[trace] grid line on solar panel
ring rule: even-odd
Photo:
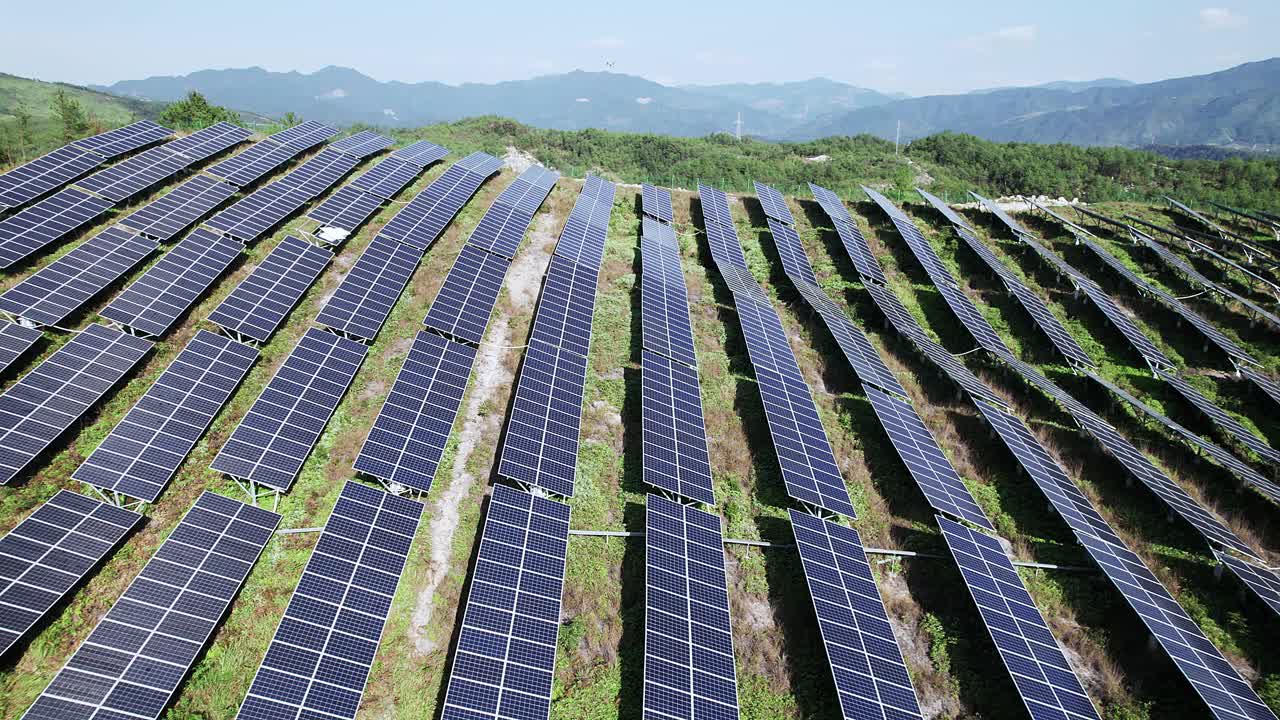
[[[324,227],[337,228],[352,233],[380,208],[383,201],[378,196],[367,193],[350,185],[345,185],[307,213],[307,217],[317,221]],[[317,233],[316,237],[331,244],[337,244],[341,240],[331,241],[321,233]]]
[[[264,342],[271,336],[335,255],[330,250],[316,246],[288,235],[209,315],[209,320],[228,330]]]
[[[651,240],[660,241],[675,246],[679,247],[679,241],[673,228],[654,219],[644,215],[642,218],[642,229],[641,233],[642,237]]]
[[[195,175],[191,179],[154,201],[121,219],[119,223],[164,243],[179,234],[213,209],[232,197],[237,191],[235,186],[204,175]]]
[[[6,268],[26,258],[50,244],[62,240],[112,207],[112,203],[108,200],[91,195],[72,187],[62,190],[0,221],[0,268]]]
[[[857,271],[865,283],[869,281],[883,285],[887,284],[887,278],[872,251],[869,244],[857,226],[851,223],[835,222],[836,232]]]
[[[556,244],[555,255],[585,266],[599,268],[603,259],[605,242],[607,238],[607,227],[588,224],[579,217],[569,216]]]
[[[673,223],[673,210],[671,194],[669,190],[645,182],[642,186],[642,209],[643,213],[653,218],[668,224]]]
[[[732,216],[728,203],[728,197],[725,192],[713,187],[699,183],[697,188],[702,208],[702,213],[706,224],[718,224],[724,226],[733,226]]]
[[[11,386],[0,398],[0,485],[9,483],[16,476],[132,369],[152,347],[151,342],[92,323]]]
[[[1253,563],[1243,561],[1229,554],[1215,551],[1215,556],[1221,564],[1225,566],[1276,615],[1280,617],[1280,573],[1273,569],[1261,567]]]
[[[87,574],[117,546],[143,520],[141,515],[65,490],[61,490],[0,538],[0,562],[5,566],[0,584],[0,657],[10,649],[66,596],[76,588]]]
[[[529,224],[559,178],[559,174],[534,165],[502,192],[472,232],[467,242],[509,259],[513,259],[523,239]]]
[[[645,647],[643,709],[646,718],[682,720],[690,718],[738,718],[737,683],[720,517],[649,493],[646,500]]]
[[[108,491],[153,503],[239,384],[258,356],[257,350],[201,329],[102,442],[72,474],[71,478]]]
[[[717,268],[723,281],[734,297],[736,302],[738,298],[743,298],[760,303],[769,304],[771,301],[751,271],[743,267],[730,264],[718,264]]]
[[[162,145],[145,151],[75,182],[77,187],[116,202],[120,202],[179,173],[190,163],[185,157],[174,153]]]
[[[1276,717],[1259,698],[1152,572],[1146,567],[1138,556],[1123,546],[1118,546],[1087,536],[1080,536],[1079,540],[1168,654],[1175,664],[1208,706],[1214,717],[1223,720],[1245,718],[1272,718]]]
[[[549,717],[570,516],[569,506],[496,484],[490,498],[450,674],[442,715],[447,720],[474,720],[478,718],[519,718],[523,720],[545,720]]]
[[[687,367],[644,349],[642,353],[642,407],[643,479],[648,484],[706,504],[714,504],[713,482],[710,467],[697,368]]]
[[[295,157],[302,151],[268,140],[263,140],[234,155],[206,168],[205,172],[243,188],[251,184]]]
[[[833,222],[853,225],[853,220],[842,200],[837,194],[828,189],[810,182],[808,186],[815,199]]]
[[[327,147],[273,183],[289,189],[301,192],[308,200],[317,197],[336,184],[348,173],[361,163],[360,159]]]
[[[923,718],[916,695],[864,551],[857,531],[792,509],[790,518],[805,577],[816,613],[821,637],[834,680],[842,716],[847,720],[906,720]]]
[[[424,169],[447,156],[450,152],[445,148],[425,140],[416,142],[392,152],[391,157],[415,164]]]
[[[174,131],[148,120],[142,120],[107,132],[73,141],[70,145],[80,149],[94,152],[109,159],[172,136]]]
[[[352,180],[351,187],[386,200],[391,199],[412,182],[425,169],[421,166],[392,156],[381,161],[367,171]]]
[[[986,628],[1032,718],[1056,717],[1071,720],[1097,720],[1099,716],[1089,697],[1022,581],[998,538],[989,536],[939,516],[937,520],[949,549],[959,568]]]
[[[798,284],[800,283],[819,284],[816,275],[804,250],[799,236],[795,229],[772,218],[768,218],[767,223],[786,275]]]
[[[588,267],[554,255],[549,264],[530,337],[581,356],[585,359],[589,355],[596,293],[599,273],[598,267]]]
[[[962,216],[941,199],[917,187],[916,192],[941,214],[953,225],[971,232],[976,232],[970,223]]]
[[[690,318],[687,290],[678,249],[664,242],[642,237],[641,242],[642,270],[641,274],[642,348],[669,357],[692,367],[698,366]]]
[[[460,161],[449,168],[399,211],[382,229],[379,234],[425,251],[430,247],[488,176],[470,172]]]
[[[564,497],[572,497],[575,483],[579,436],[587,363],[586,356],[548,343],[535,336],[531,337],[521,370],[503,447],[498,474],[513,481],[538,486]]]
[[[475,180],[481,182],[491,175],[499,171],[503,165],[502,161],[484,152],[476,151],[458,161],[457,165],[462,169],[475,176]]]
[[[970,298],[957,288],[940,283],[936,287],[953,313],[976,341],[978,346],[994,352],[999,351],[1009,352],[1008,348],[986,318],[979,310]]]
[[[164,148],[185,157],[189,165],[202,161],[252,137],[252,132],[247,129],[222,121],[165,144]]]
[[[293,149],[297,152],[302,152],[337,135],[338,131],[334,128],[316,121],[306,121],[298,125],[282,130],[267,137],[268,140]]]
[[[1280,453],[1247,429],[1236,419],[1220,408],[1183,379],[1157,369],[1154,373],[1171,386],[1183,397],[1211,420],[1216,425],[1262,458],[1273,463],[1280,463]]]
[[[862,386],[881,424],[914,480],[931,505],[937,510],[965,520],[990,530],[995,528],[968,490],[931,433],[908,402],[893,397],[869,385]]]
[[[0,321],[0,373],[6,372],[10,366],[28,351],[41,339],[42,335],[40,330],[5,321]]]
[[[506,273],[512,261],[471,245],[464,245],[446,277],[423,322],[427,326],[469,342],[480,343],[497,301]]]
[[[401,485],[425,493],[429,491],[461,404],[475,358],[476,349],[421,330],[415,340],[389,394],[359,452],[353,468],[389,483]]]
[[[736,298],[736,306],[776,454],[788,495],[799,501],[850,517],[857,517],[820,418],[809,387],[803,377],[778,316],[770,305],[758,303],[745,298]]]
[[[1253,313],[1275,326],[1280,326],[1280,317],[1265,309],[1256,303],[1221,285],[1210,280],[1185,261],[1159,242],[1143,234],[1133,231],[1137,238],[1150,249],[1167,265],[1177,270],[1196,283],[1244,306]]]
[[[67,145],[57,149],[0,175],[0,206],[12,208],[21,206],[87,173],[104,162],[102,156]]]
[[[1122,542],[1119,537],[1079,488],[1067,475],[1059,464],[1040,443],[1021,419],[1000,409],[976,401],[975,404],[1011,452],[1055,510],[1073,531],[1092,535],[1116,543]]]
[[[991,213],[1007,227],[1015,236],[1022,237],[1030,236],[1031,234],[998,204],[971,191],[968,193],[981,204],[987,211]]]
[[[1085,372],[1088,376],[1142,412],[1166,426],[1207,454],[1242,481],[1253,486],[1276,503],[1280,504],[1280,486],[1264,477],[1258,472],[1235,456],[1218,446],[1205,440],[1190,430],[1151,408],[1126,391],[1091,372]]]
[[[235,429],[210,466],[215,470],[283,492],[287,491],[351,382],[369,348],[363,344],[312,328],[302,337]]]
[[[233,239],[199,228],[180,242],[98,313],[108,319],[151,336],[162,336],[177,322],[240,255],[243,245]]]
[[[768,185],[756,181],[753,182],[757,197],[767,217],[774,220],[791,226],[795,226],[795,220],[786,203],[785,199],[779,191]]]
[[[797,281],[796,287],[812,308],[823,320],[825,325],[836,340],[847,360],[862,382],[871,384],[903,397],[907,397],[906,391],[862,330],[855,325],[840,306],[830,299],[820,287]]]
[[[527,169],[500,193],[495,201],[511,208],[518,209],[531,217],[539,208],[560,177],[558,172],[551,171],[539,165],[533,165]]]
[[[422,511],[421,503],[348,481],[331,513],[237,715],[246,720],[276,720],[283,717],[355,718]]]
[[[238,200],[234,204],[212,216],[203,224],[232,236],[245,243],[252,242],[265,234],[273,227],[307,203],[310,199],[306,192],[277,181],[269,184]]]
[[[375,236],[358,259],[316,318],[316,323],[368,340],[374,338],[415,270],[422,254],[416,248],[379,236]]]
[[[328,147],[334,150],[362,159],[393,146],[394,141],[371,130],[364,130],[332,143]]]
[[[150,720],[160,716],[217,627],[280,520],[280,515],[208,492],[201,495],[139,573],[24,715],[31,720],[81,720],[129,717]]]
[[[1280,385],[1275,380],[1259,371],[1254,370],[1248,367],[1241,367],[1237,368],[1239,374],[1251,382],[1274,402],[1280,405]]]
[[[158,247],[158,242],[116,225],[110,227],[94,236],[0,295],[0,309],[42,325],[57,325],[86,304],[95,296],[120,278]]]

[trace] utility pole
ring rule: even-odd
[[[737,119],[735,124],[736,130],[736,138],[739,143],[742,139],[742,124],[743,126],[742,118],[740,110],[737,114]]]
[[[895,155],[900,155],[899,146],[900,148],[901,123],[900,119],[897,122],[897,129],[895,137]]]

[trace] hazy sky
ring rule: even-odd
[[[1081,0],[1033,3],[1001,0],[976,2],[808,0],[803,2],[699,2],[660,0],[609,2],[366,2],[315,0],[305,3],[233,0],[183,3],[66,1],[15,3],[6,13],[6,37],[0,44],[0,72],[85,84],[191,72],[197,69],[260,66],[275,71],[313,71],[327,65],[350,66],[380,80],[463,82],[492,82],[579,69],[603,71],[611,60],[615,71],[639,75],[668,84],[781,81],[823,76],[871,88],[922,95],[989,87],[1116,76],[1140,82],[1207,72],[1280,54],[1280,3],[1275,0],[1226,0],[1230,5],[1205,6],[1206,0]]]

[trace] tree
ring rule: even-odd
[[[221,122],[239,123],[240,119],[237,113],[226,108],[211,104],[200,92],[190,91],[184,99],[168,105],[160,115],[160,122],[166,126],[187,129],[199,129]]]
[[[284,114],[279,123],[285,128],[293,127],[301,124],[302,119],[293,112],[289,111]]]
[[[89,127],[85,112],[79,102],[70,96],[62,89],[58,89],[54,94],[52,109],[62,125],[63,141],[68,143],[87,134]]]
[[[12,110],[16,123],[17,142],[20,161],[25,161],[27,153],[27,143],[30,138],[32,116],[30,112],[23,103],[18,103]]]

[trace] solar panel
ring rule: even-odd
[[[64,146],[0,175],[0,206],[19,207],[83,175],[102,164],[104,160],[99,155],[70,146]]]
[[[854,225],[852,218],[840,197],[835,193],[828,189],[810,182],[808,185],[815,199],[833,222]]]
[[[846,359],[862,382],[871,384],[904,397],[907,393],[865,334],[851,321],[842,308],[829,298],[819,287],[805,283],[796,283],[796,287],[812,307],[822,318],[826,326],[838,343]]]
[[[66,188],[13,215],[0,220],[0,268],[7,268],[51,244],[67,237],[83,226],[94,220],[111,208],[113,204],[108,200],[91,195],[74,188]]]
[[[939,198],[917,187],[916,192],[941,214],[954,226],[967,230],[971,232],[976,232],[972,226],[957,212],[946,203]]]
[[[436,144],[426,141],[418,141],[394,151],[391,157],[415,164],[423,169],[441,160],[449,154],[448,150]]]
[[[0,309],[42,325],[57,325],[119,279],[159,246],[156,241],[136,234],[117,225],[102,231],[0,295]]]
[[[593,198],[597,197],[602,193],[607,191],[612,194],[614,190],[613,184],[606,181],[596,175],[588,173],[584,181],[583,188],[581,192],[581,197]]]
[[[699,183],[698,190],[704,218],[706,224],[718,224],[723,226],[732,227],[734,223],[728,203],[728,198],[727,194],[716,188]]]
[[[347,184],[339,189],[307,213],[308,217],[321,223],[322,227],[337,228],[352,233],[379,209],[383,202],[382,198],[365,192]],[[319,239],[329,241],[323,234],[316,234]]]
[[[863,190],[889,217],[900,235],[907,243],[912,252],[936,286],[940,288],[945,285],[958,287],[959,283],[946,267],[929,242],[914,223],[895,205],[880,193],[864,186]]]
[[[554,346],[535,336],[530,338],[519,379],[501,456],[498,474],[513,481],[541,487],[563,497],[573,497],[580,425],[587,363],[587,358],[570,350]]]
[[[560,174],[538,165],[532,165],[522,173],[498,195],[494,202],[520,211],[530,216],[535,213],[560,178]]]
[[[1181,395],[1226,432],[1261,457],[1273,463],[1280,463],[1280,453],[1246,428],[1236,419],[1220,408],[1183,379],[1156,369],[1155,374],[1173,387]]]
[[[148,120],[143,120],[103,133],[74,141],[70,145],[82,150],[91,151],[110,159],[172,136],[174,131]]]
[[[753,367],[770,432],[788,494],[795,499],[836,513],[856,517],[849,495],[820,419],[810,390],[801,373],[779,318],[771,306],[739,297],[735,304]]]
[[[422,511],[421,503],[348,481],[325,525],[237,715],[246,720],[278,720],[282,718],[355,718]]]
[[[817,278],[801,243],[800,237],[793,227],[782,223],[772,218],[768,218],[768,225],[783,266],[785,274],[798,284],[801,283],[818,284]]]
[[[887,283],[887,279],[869,244],[859,229],[855,225],[836,222],[836,231],[854,266],[864,282],[873,282],[883,285]]]
[[[76,186],[113,201],[120,202],[181,172],[191,162],[183,156],[174,153],[163,145],[145,151],[91,175],[76,182]]]
[[[301,150],[269,141],[261,141],[249,147],[242,152],[227,158],[207,168],[206,172],[216,177],[221,178],[242,188],[247,186],[284,164],[297,155]]]
[[[498,298],[510,261],[471,245],[464,245],[423,322],[427,326],[474,343],[480,343]]]
[[[258,356],[255,349],[201,329],[102,442],[72,474],[72,478],[107,491],[153,503],[235,390]]]
[[[381,161],[369,170],[353,179],[350,186],[383,199],[391,199],[423,172],[423,166],[391,156]]]
[[[646,350],[642,354],[642,400],[643,476],[646,483],[690,499],[708,504],[715,504],[697,370]]]
[[[484,215],[467,240],[468,245],[479,247],[508,259],[513,259],[522,241],[532,217],[532,213],[495,202]]]
[[[1243,482],[1252,486],[1280,505],[1280,486],[1264,477],[1250,466],[1220,447],[1205,440],[1195,433],[1151,408],[1124,390],[1089,371],[1088,376],[1132,405],[1137,409],[1174,431],[1232,473]]]
[[[645,601],[644,716],[654,718],[738,718],[737,683],[720,517],[649,493],[646,502],[645,558],[646,562]]]
[[[1277,404],[1280,404],[1280,385],[1270,377],[1260,372],[1247,367],[1242,366],[1238,368],[1239,374],[1249,380],[1261,390],[1273,401]]]
[[[476,349],[422,330],[418,333],[385,403],[379,413],[354,463],[354,468],[388,483],[401,485],[425,493],[429,490],[446,446],[463,397],[475,358]]]
[[[1008,348],[991,325],[974,304],[970,298],[957,288],[943,283],[935,286],[952,311],[975,340],[980,347],[993,351],[1002,351],[1009,352]]]
[[[150,203],[120,220],[120,224],[163,242],[167,242],[193,224],[207,213],[233,196],[237,191],[233,185],[202,175],[195,175],[191,179]]]
[[[1123,542],[1079,488],[1066,474],[1058,463],[1039,442],[1020,418],[987,404],[975,402],[977,407],[1058,514],[1077,535],[1086,534],[1115,543]]]
[[[1243,561],[1231,555],[1214,551],[1219,562],[1226,567],[1276,614],[1280,616],[1280,575],[1274,570]]]
[[[790,518],[806,580],[815,609],[822,640],[835,683],[842,716],[846,720],[906,720],[923,718],[912,683],[856,530],[790,509]]]
[[[359,158],[338,151],[330,147],[326,147],[302,164],[279,179],[274,184],[301,192],[309,199],[316,197],[335,185],[348,173],[361,163]]]
[[[667,243],[679,247],[679,241],[673,228],[647,216],[642,216],[642,237]]]
[[[864,390],[889,438],[918,486],[935,509],[994,531],[989,520],[973,498],[930,432],[908,402],[893,397],[872,386],[864,385]]]
[[[368,349],[365,345],[314,328],[308,329],[235,429],[211,465],[213,469],[234,477],[281,491],[287,491],[356,373]]]
[[[1212,715],[1220,720],[1244,718],[1275,718],[1273,714],[1235,670],[1137,555],[1122,546],[1118,546],[1087,536],[1081,536],[1079,540],[1151,632],[1195,690],[1207,704]]]
[[[503,162],[499,159],[482,152],[476,151],[458,161],[457,165],[474,176],[473,181],[480,182],[502,169]]]
[[[209,314],[209,320],[229,331],[263,342],[271,336],[333,258],[331,251],[288,236]]]
[[[41,330],[6,321],[0,321],[0,373],[3,373],[38,342],[42,336]]]
[[[123,326],[153,337],[163,335],[186,313],[240,255],[244,247],[235,240],[199,228],[179,243],[115,298],[98,314]]]
[[[394,141],[371,130],[364,130],[342,139],[334,142],[327,147],[361,159],[391,147]]]
[[[1159,258],[1169,266],[1182,273],[1192,281],[1244,306],[1251,312],[1274,326],[1280,326],[1280,317],[1265,309],[1256,303],[1223,286],[1211,281],[1189,264],[1166,247],[1153,239],[1138,233],[1139,240],[1146,246],[1156,253]]]
[[[607,228],[589,224],[578,217],[569,216],[556,244],[555,255],[567,259],[584,266],[599,268],[603,259],[605,242],[607,238]]]
[[[757,181],[753,183],[760,203],[767,217],[794,227],[795,220],[788,207],[784,198],[781,193],[771,186],[763,184]]]
[[[673,223],[673,210],[671,194],[669,190],[645,182],[642,186],[642,210],[644,214],[668,224]]]
[[[598,273],[597,267],[587,267],[554,255],[548,269],[530,337],[587,358],[589,353]]]
[[[7,484],[131,370],[153,346],[151,342],[92,323],[43,361],[0,396],[0,484]]]
[[[297,152],[301,152],[329,139],[338,134],[336,129],[315,121],[305,121],[305,122],[270,135],[267,139],[293,149]]]
[[[971,192],[969,194],[975,199],[989,212],[990,212],[1008,228],[1016,236],[1020,238],[1032,235],[998,204],[975,193]]]
[[[316,318],[317,323],[366,340],[372,340],[377,334],[416,268],[422,253],[417,249],[380,236],[375,236],[335,291]]]
[[[1098,719],[1099,715],[999,540],[938,516],[939,526],[989,633],[1029,713],[1032,718],[1060,718],[1076,720]]]
[[[222,121],[165,144],[163,148],[184,156],[189,164],[198,163],[252,137],[252,132],[244,128]]]
[[[29,720],[80,720],[118,718],[158,719],[220,622],[280,520],[279,515],[205,491],[142,570],[23,716]]]
[[[743,267],[730,264],[719,264],[718,268],[722,279],[733,295],[736,300],[743,297],[760,303],[769,304],[771,301],[751,271]]]
[[[442,720],[478,720],[482,718],[518,718],[522,720],[546,720],[549,716],[569,526],[569,506],[498,485],[493,488],[468,593],[441,716]]]
[[[412,200],[381,230],[380,234],[425,251],[439,236],[487,177],[468,171],[460,161],[448,169]]]
[[[9,650],[83,581],[84,577],[118,545],[143,520],[141,515],[65,490],[61,490],[0,539],[0,638],[0,657]]]
[[[698,366],[690,318],[687,290],[679,253],[675,246],[645,237],[641,239],[642,271],[641,275],[642,345],[645,349],[674,359],[692,367]]]
[[[311,198],[307,193],[278,181],[269,184],[240,199],[234,204],[211,217],[205,225],[232,236],[244,243],[249,243],[266,234],[272,228],[306,204]]]

